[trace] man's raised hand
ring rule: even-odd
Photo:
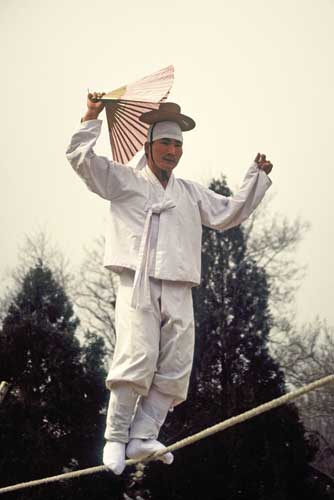
[[[266,155],[258,153],[254,161],[256,162],[259,168],[260,169],[264,170],[266,174],[269,174],[271,171],[273,167],[272,163],[270,161],[266,160]]]
[[[83,122],[85,121],[97,119],[100,113],[103,109],[104,109],[105,105],[102,101],[99,100],[106,94],[104,92],[98,93],[99,92],[95,92],[91,93],[88,93],[87,98],[87,110],[84,116],[81,121]]]

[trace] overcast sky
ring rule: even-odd
[[[0,255],[0,276],[18,264],[17,250],[26,235],[44,227],[76,267],[81,263],[83,246],[89,246],[93,238],[103,232],[108,203],[89,192],[65,160],[65,149],[84,112],[87,89],[108,91],[140,78],[171,64],[175,65],[175,81],[169,100],[180,103],[184,112],[196,120],[197,128],[185,135],[184,154],[175,175],[204,183],[224,172],[231,188],[236,189],[257,152],[265,153],[273,163],[271,192],[276,193],[269,209],[292,220],[299,216],[311,223],[311,228],[302,242],[295,258],[307,267],[307,274],[297,295],[297,321],[310,322],[318,315],[334,326],[333,288],[334,282],[332,258],[334,251],[332,186],[334,174],[334,166],[332,149],[334,125],[334,0],[222,0],[201,2],[146,0],[142,1],[87,0],[0,0],[1,101],[1,160],[0,217],[2,232]],[[97,149],[98,153],[111,156],[105,123]]]

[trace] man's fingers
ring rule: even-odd
[[[105,94],[105,92],[89,92],[88,95],[88,97],[90,100],[95,102],[102,98]]]
[[[261,163],[262,164],[267,162],[266,157],[266,155],[264,154],[258,153],[255,159],[255,160],[257,163]]]
[[[96,100],[96,93],[89,93],[88,95],[88,99],[93,102],[97,101]]]
[[[264,154],[258,153],[255,159],[255,161],[257,164],[259,169],[263,170],[268,174],[272,170],[273,166],[273,164],[268,160],[266,160],[266,155]]]

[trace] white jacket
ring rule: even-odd
[[[192,286],[200,284],[202,224],[218,230],[225,230],[238,225],[247,219],[260,202],[273,181],[254,162],[249,168],[239,191],[233,196],[228,197],[218,194],[194,182],[177,178],[172,174],[165,190],[148,166],[143,171],[116,163],[94,153],[93,148],[100,133],[102,120],[90,120],[82,123],[79,130],[74,134],[66,153],[68,159],[74,169],[92,191],[110,202],[110,215],[107,228],[104,265],[114,271],[119,272],[126,268],[138,271],[141,265],[142,270],[154,278],[186,282]]]

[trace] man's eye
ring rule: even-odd
[[[160,142],[160,144],[164,145],[168,145],[172,144],[172,141],[168,139],[162,139],[158,142]],[[175,142],[175,147],[180,148],[182,147],[182,143],[180,142]]]

